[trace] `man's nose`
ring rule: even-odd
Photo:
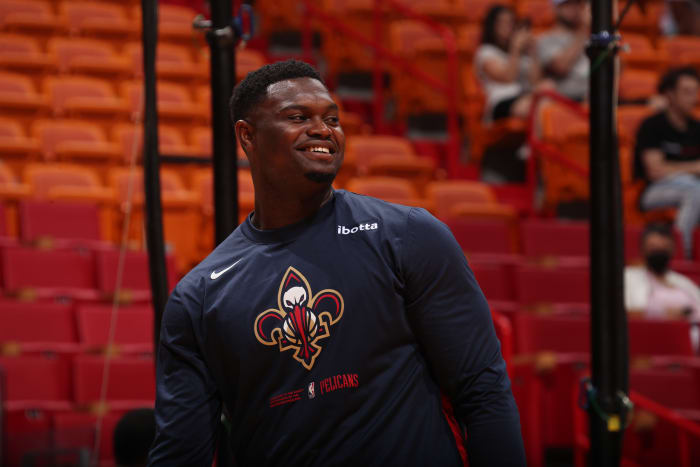
[[[331,130],[323,120],[323,119],[319,117],[315,117],[310,120],[311,124],[309,126],[306,133],[310,136],[319,137],[325,139],[329,138],[331,134]]]

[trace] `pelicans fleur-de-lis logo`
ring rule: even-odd
[[[330,327],[338,322],[343,314],[344,305],[342,296],[338,291],[331,289],[324,289],[314,295],[306,278],[296,269],[290,266],[284,275],[278,291],[278,308],[267,310],[257,316],[254,325],[255,336],[259,342],[267,346],[279,345],[279,351],[294,350],[293,358],[308,370],[312,368],[322,349],[319,341],[330,336]]]

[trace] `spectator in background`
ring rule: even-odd
[[[556,22],[552,30],[542,35],[537,42],[537,55],[542,67],[545,76],[554,80],[558,92],[574,100],[581,101],[585,99],[588,89],[589,61],[585,53],[585,47],[590,35],[590,28],[591,14],[588,2],[584,0],[551,0],[555,7]]]
[[[150,408],[145,408],[141,409],[136,409],[128,412],[120,419],[115,428],[113,436],[113,445],[115,462],[117,467],[145,467],[147,464],[149,450],[155,438],[155,421],[154,410]]]
[[[670,228],[662,224],[652,224],[646,227],[641,237],[640,248],[645,264],[641,266],[629,266],[625,268],[624,278],[625,290],[625,306],[628,312],[637,313],[649,318],[686,318],[696,322],[700,320],[700,289],[688,278],[676,272],[670,270],[669,265],[674,252],[674,239]]]
[[[646,186],[640,197],[640,206],[644,210],[672,207],[679,207],[675,225],[682,234],[685,257],[692,257],[692,240],[693,230],[700,220],[700,148],[700,122],[692,117],[693,108],[698,104],[698,93],[700,89],[700,78],[694,68],[680,68],[671,71],[664,76],[659,85],[659,92],[667,99],[667,106],[665,110],[646,119],[640,126],[637,135],[634,164],[634,177],[646,181]]]
[[[474,62],[477,76],[481,83],[487,97],[485,116],[486,122],[511,117],[527,118],[533,96],[529,93],[540,78],[540,66],[533,51],[535,42],[528,23],[524,21],[516,25],[516,16],[511,8],[501,5],[495,5],[487,13],[483,26],[481,44],[476,52]]]

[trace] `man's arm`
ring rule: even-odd
[[[564,77],[568,75],[573,67],[579,59],[584,50],[588,39],[586,35],[582,34],[577,34],[574,40],[566,47],[562,48],[555,54],[552,57],[545,61],[545,68],[557,77]]]
[[[670,175],[679,174],[687,174],[700,175],[700,161],[682,162],[667,162],[663,153],[659,148],[649,148],[642,151],[642,160],[650,180],[655,181],[666,177]]]
[[[156,437],[149,456],[149,466],[211,466],[216,441],[221,409],[220,398],[215,384],[208,369],[201,356],[190,312],[199,315],[201,306],[191,289],[181,290],[179,286],[170,297],[163,317],[157,367],[156,409]]]
[[[457,418],[467,427],[467,449],[470,466],[525,466],[525,457],[520,428],[518,411],[510,389],[510,384],[493,325],[488,305],[459,246],[448,228],[424,210],[415,208],[408,215],[407,240],[402,247],[402,271],[405,281],[406,310],[421,347],[440,387],[452,401]]]

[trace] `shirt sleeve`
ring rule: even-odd
[[[470,467],[491,466],[525,466],[525,458],[518,413],[488,305],[460,248],[449,228],[424,210],[416,208],[408,216],[407,237],[401,256],[405,288],[406,312],[433,374],[442,390],[451,400],[458,420],[467,428],[467,449]]]
[[[178,286],[169,299],[163,316],[157,361],[155,418],[156,422],[156,437],[149,456],[149,466],[211,466],[215,448],[221,411],[220,397],[214,381],[202,357],[192,317],[200,313],[201,305],[193,290]]]
[[[636,144],[637,150],[642,154],[644,150],[651,149],[661,149],[662,138],[660,137],[657,125],[655,124],[655,120],[647,119],[640,126],[637,132],[636,139]]]

